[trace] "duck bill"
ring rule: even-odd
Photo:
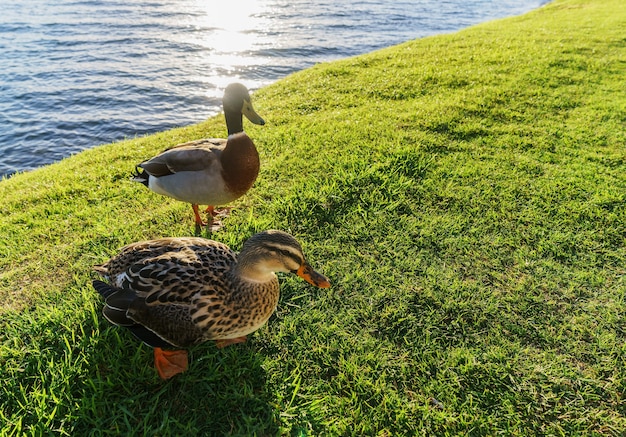
[[[244,105],[242,109],[242,112],[246,117],[251,122],[258,125],[264,125],[265,123],[264,119],[253,109],[252,104],[248,101],[244,101]]]
[[[308,263],[304,263],[297,271],[296,274],[312,285],[321,288],[329,288],[331,285],[327,278],[323,275],[315,271]]]

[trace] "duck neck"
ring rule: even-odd
[[[244,131],[243,130],[243,119],[242,115],[240,111],[225,110],[225,116],[228,133],[230,135]]]
[[[279,284],[277,276],[272,272],[261,272],[253,266],[237,263],[234,269],[230,271],[231,276],[235,290],[233,298],[251,308],[259,308],[260,312],[257,316],[259,322],[263,322],[269,318],[274,311],[279,301]]]
[[[263,264],[256,262],[254,256],[248,256],[247,258],[245,252],[242,257],[240,252],[237,262],[232,270],[233,279],[241,284],[245,283],[249,284],[266,285],[278,284],[278,280],[276,274],[272,271],[264,267]]]

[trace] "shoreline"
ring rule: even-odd
[[[408,40],[427,34],[448,32],[447,28],[480,18],[469,3],[466,14],[459,10],[448,18],[427,17],[428,2],[422,6],[416,5],[414,10],[424,12],[408,14],[400,22],[394,7],[369,7],[365,10],[381,8],[380,14],[369,19],[382,21],[371,29],[371,33],[380,32],[376,39],[359,30],[364,16],[355,22],[358,13],[342,16],[349,24],[334,31],[338,34],[324,46],[325,38],[315,44],[282,42],[289,27],[276,34],[274,42],[259,29],[252,16],[248,26],[258,46],[247,51],[230,53],[234,57],[228,69],[222,56],[216,56],[214,52],[223,52],[218,43],[209,46],[188,44],[201,37],[209,39],[211,31],[202,26],[202,18],[190,13],[188,26],[176,27],[177,36],[166,39],[175,53],[168,54],[147,43],[144,49],[137,47],[146,30],[129,31],[124,44],[116,41],[115,33],[103,39],[99,57],[100,63],[82,63],[69,70],[55,61],[58,57],[67,56],[75,51],[88,60],[93,59],[90,46],[84,47],[71,36],[84,27],[71,28],[50,55],[53,59],[43,55],[31,73],[38,81],[31,83],[10,77],[21,77],[19,67],[5,65],[5,94],[0,106],[12,107],[6,112],[11,115],[1,130],[4,144],[0,146],[0,153],[4,158],[0,164],[0,177],[57,161],[74,153],[108,143],[200,122],[205,118],[220,112],[221,90],[230,80],[226,71],[253,90],[284,77],[283,68],[292,73],[303,65],[310,66],[325,58],[348,57]],[[394,36],[384,12],[389,13],[396,25],[407,29]],[[112,11],[104,22],[115,27],[115,6],[101,6]],[[34,27],[34,33],[43,35],[30,44],[42,38],[53,38],[44,27]],[[283,25],[300,20],[296,14],[290,12]],[[123,74],[128,63],[134,61],[132,77]],[[484,15],[497,13],[502,7],[486,7]],[[149,66],[159,60],[164,70],[151,70]],[[330,17],[316,25],[322,28],[333,23]],[[110,44],[123,44],[114,52],[106,51]],[[277,53],[261,47],[275,43]],[[104,67],[108,60],[123,70]],[[343,33],[355,36],[345,42]],[[322,30],[315,27],[310,30],[314,35]],[[139,20],[140,29],[145,29],[145,21]],[[19,97],[14,95],[21,87],[24,91]],[[20,52],[19,43],[14,49],[18,57]],[[144,51],[151,53],[147,59],[141,55]],[[98,25],[90,33],[102,31]],[[270,14],[265,20],[273,21]],[[179,69],[175,64],[186,65]],[[114,42],[106,43],[110,37]]]

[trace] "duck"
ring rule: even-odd
[[[213,340],[218,348],[247,341],[247,337],[265,324],[276,309],[279,298],[279,283],[276,272],[293,273],[315,287],[324,288],[331,287],[328,278],[313,269],[304,256],[302,247],[291,234],[277,230],[266,230],[247,238],[238,254],[222,243],[201,237],[170,237],[133,243],[122,248],[117,255],[93,268],[101,278],[92,281],[93,288],[104,298],[103,316],[111,323],[127,329],[140,340],[154,349],[155,367],[161,379],[166,380],[188,369],[188,347]]]
[[[259,155],[253,142],[243,130],[243,118],[244,114],[253,124],[264,125],[265,121],[253,108],[249,91],[242,83],[231,83],[225,89],[222,103],[228,134],[227,138],[206,138],[178,144],[137,165],[133,174],[132,180],[141,183],[153,192],[185,202],[191,203],[197,227],[207,226],[199,213],[199,205],[208,205],[206,209],[215,230],[221,226],[220,222],[213,223],[213,218],[218,215],[214,205],[225,205],[244,195],[252,186],[258,175],[260,167]],[[228,208],[218,214],[226,215]]]

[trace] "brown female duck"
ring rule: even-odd
[[[254,143],[243,131],[243,114],[253,123],[263,125],[264,121],[253,109],[249,93],[244,84],[232,83],[224,91],[223,106],[228,132],[228,139],[203,139],[180,144],[164,151],[152,158],[137,165],[133,180],[142,183],[152,191],[179,200],[191,203],[194,212],[196,225],[201,226],[205,225],[199,213],[199,204],[209,205],[206,211],[215,216],[214,206],[226,204],[240,197],[250,189],[257,177],[260,165],[259,156]]]
[[[246,341],[246,336],[264,325],[276,308],[279,297],[279,285],[275,272],[291,272],[301,277],[314,286],[324,288],[331,286],[327,278],[313,270],[304,257],[301,246],[293,236],[281,231],[269,230],[254,235],[245,242],[238,256],[224,244],[199,237],[169,238],[134,243],[122,248],[120,254],[94,269],[111,283],[95,280],[92,285],[105,299],[103,314],[111,323],[128,328],[134,335],[154,349],[155,365],[161,378],[166,379],[187,370],[187,351],[176,350],[214,339],[219,347]]]

